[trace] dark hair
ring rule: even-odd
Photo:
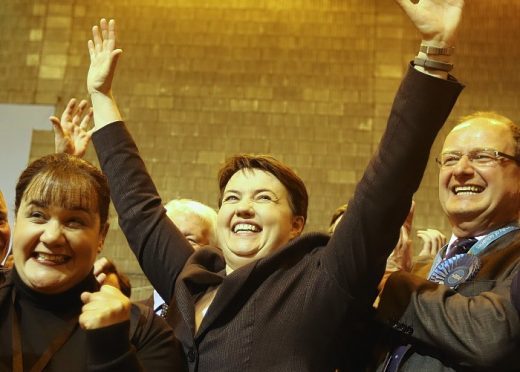
[[[500,123],[504,124],[509,127],[513,139],[515,143],[515,152],[514,156],[520,160],[520,126],[515,123],[510,119],[504,116],[492,111],[479,111],[463,117],[458,120],[456,126],[470,120],[479,118],[486,119]]]
[[[101,229],[107,223],[110,198],[109,189],[107,180],[103,173],[92,164],[77,157],[65,154],[52,154],[40,158],[34,161],[22,172],[16,185],[15,208],[15,214],[17,214],[23,197],[30,195],[47,202],[68,208],[78,204],[90,208],[97,202],[97,208],[100,218]]]
[[[285,187],[289,194],[289,205],[294,215],[301,216],[306,220],[307,219],[308,199],[308,194],[304,183],[300,177],[289,167],[271,156],[267,155],[239,154],[228,159],[221,168],[218,175],[219,187],[220,191],[218,205],[221,206],[222,202],[223,193],[226,186],[231,177],[238,171],[248,169],[257,169],[265,171],[276,177]]]

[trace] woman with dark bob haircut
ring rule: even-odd
[[[0,272],[0,371],[30,371],[139,370],[143,367],[153,371],[172,370],[178,365],[180,359],[174,337],[168,327],[148,310],[133,305],[117,288],[107,285],[100,286],[93,274],[93,264],[102,247],[108,227],[109,191],[106,177],[93,165],[76,157],[63,154],[54,154],[35,160],[22,172],[16,187],[15,211],[16,221],[13,236],[14,268]]]
[[[115,21],[101,20],[100,25],[93,27],[93,38],[88,44],[91,62],[86,83],[94,110],[95,131],[92,137],[102,169],[109,179],[111,196],[119,216],[119,223],[144,272],[159,294],[170,302],[168,320],[182,344],[190,371],[332,371],[339,366],[340,352],[350,353],[338,339],[343,335],[348,335],[361,314],[370,309],[389,254],[397,242],[401,225],[409,211],[412,195],[418,188],[435,135],[446,119],[462,87],[456,80],[448,80],[445,72],[429,74],[419,67],[410,67],[397,94],[385,132],[379,147],[357,188],[344,217],[331,237],[319,233],[301,235],[307,217],[307,192],[302,180],[288,167],[270,156],[258,155],[237,155],[228,160],[220,173],[220,188],[217,230],[219,249],[204,247],[194,252],[184,237],[166,215],[160,198],[134,142],[122,120],[111,91],[111,85],[117,61],[122,51],[115,47]],[[418,8],[410,2],[407,8],[412,20],[420,29],[426,42],[453,43],[453,32],[459,22],[461,9],[449,1],[426,1]],[[398,0],[402,5],[409,0]]]

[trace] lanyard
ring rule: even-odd
[[[511,224],[490,233],[480,240],[474,244],[468,252],[469,253],[477,256],[481,254],[490,244],[504,235],[512,231],[520,229],[519,225]]]
[[[71,320],[62,332],[50,342],[48,347],[42,354],[30,370],[32,372],[42,371],[56,353],[72,335],[78,326],[78,317]],[[13,352],[12,359],[12,368],[13,372],[23,372],[23,355],[21,335],[21,329],[15,304],[15,299],[16,295],[14,287],[12,293],[12,348]]]

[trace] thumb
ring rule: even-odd
[[[64,134],[63,130],[61,126],[61,122],[60,119],[55,116],[50,116],[49,119],[53,127],[54,131],[55,134],[63,136]]]
[[[111,52],[111,60],[112,58],[111,65],[111,69],[112,71],[115,70],[117,63],[120,57],[123,52],[122,49],[116,49]]]
[[[83,303],[85,304],[89,303],[91,299],[92,293],[88,292],[83,292],[80,297]]]

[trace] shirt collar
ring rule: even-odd
[[[154,310],[155,310],[163,304],[165,303],[165,302],[161,296],[160,296],[156,290],[154,290],[153,294],[153,298]]]

